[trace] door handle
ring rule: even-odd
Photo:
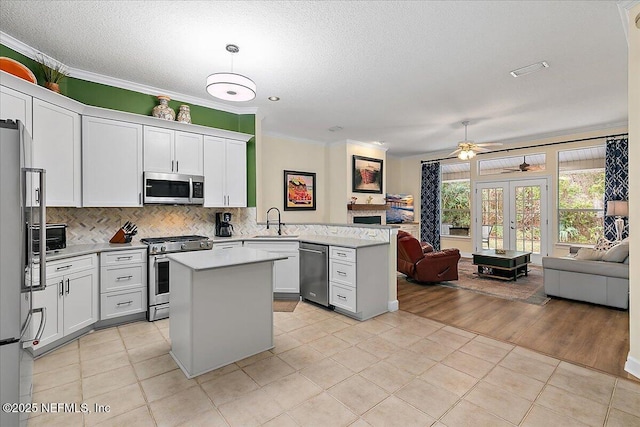
[[[176,172],[179,172],[179,161],[176,160]]]
[[[307,252],[315,253],[319,254],[323,254],[323,252],[322,251],[307,249],[303,248],[299,248],[300,251]]]
[[[70,280],[68,277],[66,280],[66,294],[68,295],[70,292]]]
[[[63,296],[64,294],[64,281],[62,278],[59,283],[59,296]]]
[[[116,278],[116,280],[128,280],[132,278],[133,276],[131,275],[127,275],[129,276],[121,276]]]
[[[173,173],[174,169],[174,162],[172,159],[171,164],[171,170]]]

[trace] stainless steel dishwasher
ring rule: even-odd
[[[329,307],[329,283],[328,272],[329,268],[328,255],[329,247],[325,245],[306,243],[302,242],[299,247],[300,259],[300,287],[301,297],[305,300],[311,301],[324,306]]]

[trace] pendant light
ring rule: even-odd
[[[225,49],[231,53],[231,72],[214,73],[207,77],[206,89],[208,93],[214,97],[224,100],[231,101],[249,101],[254,99],[256,95],[256,84],[250,79],[240,74],[233,73],[233,54],[238,53],[240,48],[236,45],[228,44]]]

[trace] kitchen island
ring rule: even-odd
[[[269,349],[273,348],[273,275],[274,261],[285,259],[283,256],[249,248],[238,247],[222,251],[201,251],[170,254],[171,312],[170,319],[171,355],[187,377],[191,378]]]

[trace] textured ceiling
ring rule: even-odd
[[[381,1],[287,2],[169,1],[1,1],[0,30],[71,67],[206,99],[205,80],[211,72],[230,71],[231,59],[224,47],[229,43],[240,45],[240,53],[234,56],[234,71],[251,77],[259,87],[257,99],[240,105],[259,108],[265,133],[325,142],[350,139],[367,142],[383,140],[391,155],[404,156],[442,150],[453,150],[465,134],[460,121],[469,120],[468,137],[476,142],[511,142],[537,136],[616,126],[627,121],[627,43],[615,1]],[[551,64],[549,69],[515,79],[508,71],[543,60]],[[282,97],[278,103],[266,100],[271,95]],[[335,125],[344,128],[336,133],[327,130]]]

